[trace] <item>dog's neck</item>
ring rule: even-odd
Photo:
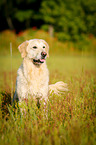
[[[23,61],[22,67],[23,73],[26,79],[26,76],[28,81],[31,80],[35,79],[37,75],[38,77],[39,75],[39,77],[47,72],[48,72],[48,71],[47,67],[46,62],[45,62],[40,65],[35,65],[32,63],[34,62],[29,59],[28,58],[24,58]],[[47,70],[46,72],[44,71]]]

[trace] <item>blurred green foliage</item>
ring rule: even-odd
[[[16,19],[17,19],[21,22],[23,22],[25,20],[31,19],[30,18],[32,15],[32,10],[28,10],[26,11],[18,11],[15,15]]]
[[[10,29],[15,29],[15,28],[20,30],[28,28],[34,26],[34,25],[39,28],[42,27],[43,29],[48,31],[48,29],[49,25],[53,26],[54,31],[58,33],[57,36],[59,40],[64,41],[68,40],[73,41],[77,41],[83,38],[82,37],[82,36],[92,34],[96,37],[96,0],[50,0],[49,1],[43,0],[26,0],[28,1],[20,0],[16,0],[18,1],[11,0],[7,1],[1,0],[0,3],[0,9],[1,17],[2,21],[1,22],[3,27],[3,20],[4,22],[6,21],[7,22]],[[16,25],[18,22],[18,26]]]
[[[82,35],[87,34],[92,34],[96,35],[96,29],[95,25],[96,21],[95,16],[96,18],[96,1],[94,0],[77,0],[79,1],[73,0],[57,0],[45,1],[43,0],[42,2],[40,11],[43,17],[42,18],[44,19],[45,23],[53,25],[54,28],[57,33],[58,31],[58,39],[62,41],[67,40],[72,40],[77,41],[81,39]]]

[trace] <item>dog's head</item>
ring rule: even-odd
[[[21,57],[24,58],[26,57],[32,60],[34,64],[41,64],[45,62],[47,56],[48,58],[49,56],[49,46],[45,40],[39,39],[32,39],[28,41],[23,42],[21,45],[20,44],[18,48],[21,54]]]

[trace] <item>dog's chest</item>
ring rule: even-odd
[[[48,87],[49,77],[48,68],[47,70],[46,64],[44,64],[40,67],[37,67],[33,65],[26,66],[28,67],[24,70],[26,70],[25,75],[27,80],[28,86],[28,90],[34,93],[34,92],[38,92],[43,91],[41,90],[47,87]]]
[[[35,66],[32,62],[26,61],[24,61],[23,66],[22,73],[23,71],[23,76],[26,81],[26,84],[24,84],[25,89],[26,87],[27,93],[28,95],[32,95],[35,96],[33,95],[37,96],[37,94],[41,95],[41,93],[43,97],[47,96],[48,92],[49,75],[49,72],[47,68],[46,63],[41,64],[41,66],[39,67]]]
[[[47,72],[45,72],[40,68],[41,69],[35,68],[36,69],[30,68],[28,71],[28,77],[27,75],[28,79],[28,83],[29,81],[31,86],[32,85],[34,84],[34,86],[36,82],[36,85],[44,83],[45,80],[46,82],[47,76],[46,78]]]

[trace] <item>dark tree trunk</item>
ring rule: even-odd
[[[51,37],[53,37],[54,29],[52,25],[49,25],[49,33]]]
[[[10,17],[8,17],[6,18],[7,22],[8,25],[10,30],[14,30],[14,27],[12,21]]]

